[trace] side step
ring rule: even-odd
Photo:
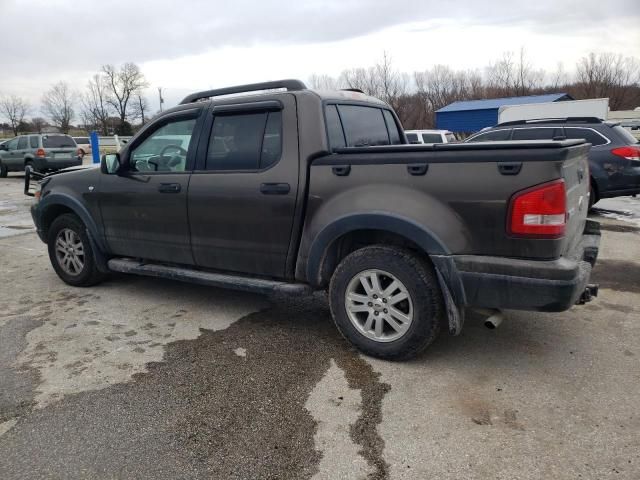
[[[254,278],[215,273],[157,264],[147,263],[127,258],[116,258],[108,261],[108,266],[110,270],[123,273],[129,273],[175,280],[230,289],[267,294],[278,292],[290,295],[304,296],[309,294],[313,291],[308,285],[299,283],[291,283]]]

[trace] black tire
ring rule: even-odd
[[[88,287],[96,284],[103,280],[106,275],[98,270],[95,261],[93,250],[87,234],[85,224],[74,214],[63,214],[56,218],[52,223],[49,229],[47,237],[48,251],[51,263],[58,276],[67,284],[78,287]],[[81,242],[84,254],[82,259],[83,263],[82,269],[76,274],[69,274],[61,264],[56,254],[56,242],[60,233],[66,229],[70,230],[75,233]]]
[[[4,165],[1,162],[0,165],[0,178],[6,178],[8,174],[8,168]]]
[[[589,210],[599,201],[599,199],[597,193],[597,189],[594,184],[594,183],[593,179],[590,185],[589,206],[588,204]]]
[[[417,355],[433,342],[438,335],[442,326],[444,313],[442,293],[434,270],[430,263],[408,250],[392,246],[376,245],[360,249],[346,256],[335,270],[330,283],[329,296],[331,311],[335,324],[342,335],[364,353],[370,356],[390,360],[405,360]],[[413,319],[404,333],[396,340],[385,342],[374,340],[366,336],[352,323],[347,312],[346,296],[349,285],[360,273],[373,269],[388,272],[404,285],[413,306]]]

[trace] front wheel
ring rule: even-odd
[[[344,337],[366,354],[375,357],[392,360],[408,359],[418,354],[434,341],[440,330],[443,317],[443,304],[442,295],[435,272],[430,264],[409,250],[391,246],[373,246],[360,249],[344,258],[332,276],[329,292],[331,311],[337,327]]]
[[[51,263],[58,276],[66,283],[73,286],[84,287],[93,285],[101,281],[105,277],[97,268],[92,249],[85,227],[81,220],[75,214],[63,214],[55,219],[49,228],[48,237],[48,251]]]
[[[6,178],[8,174],[8,169],[4,164],[0,163],[0,178]]]

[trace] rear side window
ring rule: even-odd
[[[427,134],[422,134],[422,138],[424,143],[443,143],[441,135],[436,133],[425,133]]]
[[[258,113],[231,115],[221,115],[214,118],[207,156],[206,165],[206,170],[256,170],[270,166],[277,162],[281,156],[282,148],[282,119],[281,112],[262,112]]]
[[[346,143],[339,116],[335,105],[330,105],[326,107],[326,113],[327,129],[330,146],[333,148],[341,148],[346,146]]]
[[[565,132],[566,138],[571,139],[583,139],[590,143],[594,146],[602,145],[608,143],[608,140],[594,130],[586,128],[565,127]]]
[[[19,137],[17,149],[20,150],[27,149],[28,147],[28,137]]]
[[[542,127],[540,128],[528,128],[514,129],[513,133],[512,140],[552,140],[556,136],[563,136],[562,129],[550,128],[546,128]]]
[[[500,141],[505,141],[510,139],[511,129],[503,129],[501,130],[494,130],[482,133],[470,139],[469,142],[477,142]]]
[[[415,133],[406,133],[407,140],[411,143],[421,143],[419,140],[418,135]]]
[[[349,147],[367,146],[390,145],[389,137],[381,108],[351,105],[339,105],[338,107],[346,137],[346,142]]]
[[[53,136],[43,136],[43,148],[67,148],[76,147],[76,144],[72,137],[64,135],[57,135]]]
[[[39,148],[39,138],[36,136],[31,136],[30,139],[30,148]]]
[[[629,131],[625,128],[619,125],[617,125],[611,128],[617,132],[619,136],[623,139],[624,142],[631,145],[635,144],[640,143],[640,141],[634,137],[634,135]]]
[[[399,129],[392,114],[389,110],[383,110],[383,114],[387,127],[389,135],[390,143],[393,145],[397,145],[402,143],[401,137],[399,131]]]
[[[76,143],[79,144],[88,144],[90,143],[89,138],[85,137],[77,137],[79,138],[75,138]]]

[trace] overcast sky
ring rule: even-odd
[[[177,0],[0,0],[0,95],[12,93],[28,97],[32,104],[38,105],[42,92],[51,84],[64,79],[80,90],[102,64],[132,61],[139,64],[151,85],[147,93],[153,109],[157,109],[157,86],[164,87],[168,106],[177,102],[187,93],[193,90],[288,77],[307,80],[312,73],[325,73],[336,76],[344,69],[375,64],[386,50],[396,68],[409,72],[426,69],[439,63],[462,69],[481,69],[508,50],[517,51],[523,46],[535,67],[555,70],[560,61],[570,73],[579,58],[590,52],[612,52],[640,58],[640,0],[493,0],[489,1],[323,0],[288,2],[272,0]]]

